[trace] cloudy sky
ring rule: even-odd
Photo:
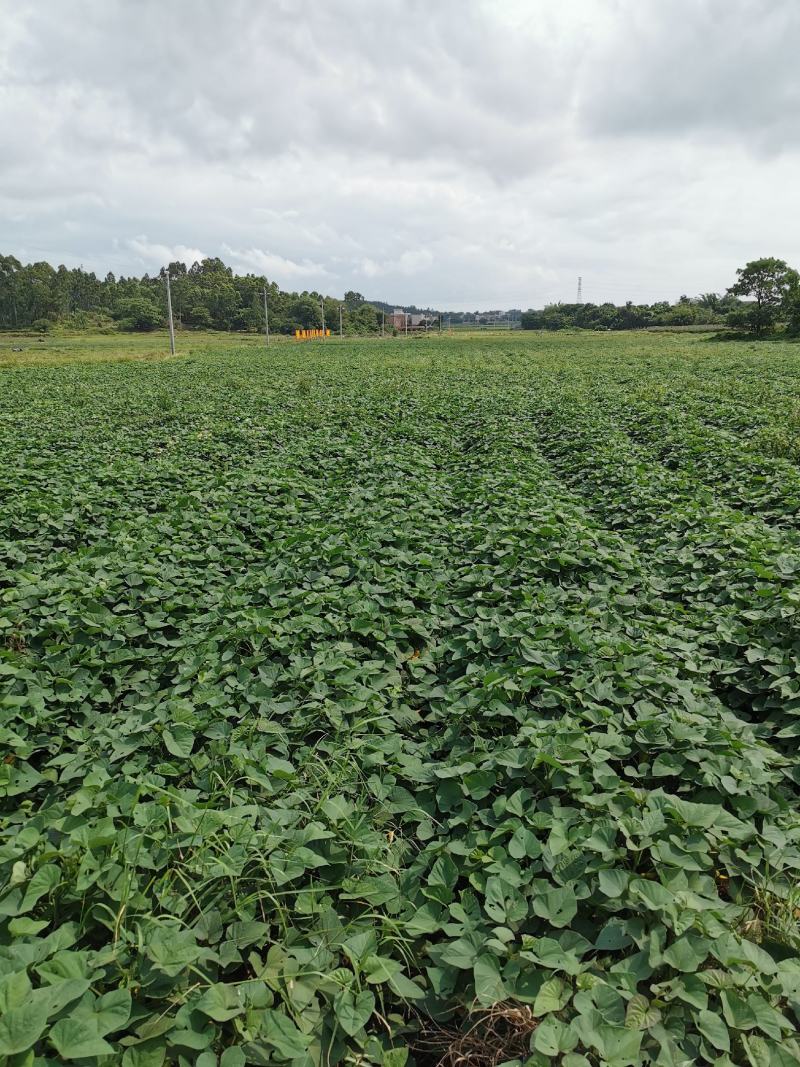
[[[744,260],[774,254],[800,266],[800,1],[780,0],[171,0],[0,0],[0,252],[116,273],[153,272],[170,259],[219,255],[239,272],[265,273],[287,289],[319,289],[336,296],[353,287],[371,298],[459,309],[535,306],[574,298],[578,274],[587,300],[653,300],[725,288]]]

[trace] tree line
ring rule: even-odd
[[[522,328],[553,330],[572,328],[603,330],[623,330],[653,327],[724,326],[762,336],[771,332],[781,323],[789,334],[800,334],[800,275],[783,260],[767,257],[752,261],[737,270],[737,281],[722,294],[710,292],[696,297],[682,296],[673,304],[666,301],[639,305],[629,302],[622,306],[611,303],[551,304],[540,310],[530,309],[522,314]]]
[[[128,277],[108,273],[103,279],[82,268],[53,267],[45,261],[24,265],[14,256],[0,254],[0,328],[32,328],[45,331],[57,324],[74,328],[103,327],[134,331],[150,330],[165,326],[167,313],[165,278],[169,272],[174,318],[178,328],[254,331],[264,330],[264,286],[267,290],[270,331],[291,334],[296,329],[320,328],[323,323],[337,333],[341,308],[343,331],[349,334],[373,333],[381,329],[381,313],[360,294],[350,290],[341,301],[314,291],[286,292],[261,275],[237,275],[218,258],[207,258],[190,266],[174,261],[154,276]]]
[[[273,332],[292,334],[295,329],[317,329],[324,324],[337,332],[341,312],[343,331],[349,334],[368,334],[380,331],[382,310],[393,307],[382,302],[368,303],[361,294],[350,290],[341,301],[315,291],[287,292],[261,275],[237,275],[218,258],[206,258],[189,266],[176,260],[153,276],[127,277],[109,273],[102,279],[82,268],[53,267],[45,261],[24,265],[12,255],[0,255],[0,328],[49,330],[55,324],[78,328],[113,328],[135,331],[156,329],[166,324],[166,274],[170,277],[175,321],[179,328],[254,331],[264,330],[264,287],[268,296],[270,328]],[[666,301],[651,304],[557,303],[524,312],[448,313],[449,322],[484,322],[482,315],[520,319],[523,329],[557,330],[567,328],[618,330],[652,327],[727,326],[762,336],[782,325],[791,334],[800,335],[800,274],[778,258],[761,258],[737,270],[737,280],[724,294],[706,293],[696,297],[682,296],[673,304]]]

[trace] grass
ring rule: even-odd
[[[90,334],[57,330],[46,334],[39,334],[32,331],[0,331],[0,367],[45,366],[78,363],[129,361],[154,361],[172,358],[168,330],[138,333],[100,332]],[[235,351],[259,351],[267,346],[262,334],[192,330],[176,332],[176,359]],[[330,346],[343,345],[359,347],[377,343],[377,339],[332,337],[322,341],[297,341],[292,337],[273,333],[270,339],[270,351],[279,351],[287,347],[326,344]],[[382,341],[404,342],[406,338],[387,336]],[[435,339],[433,332],[425,340]]]
[[[800,1063],[800,955],[796,927],[800,834],[800,656],[795,635],[800,601],[800,470],[773,442],[795,436],[800,389],[796,344],[713,342],[694,334],[509,333],[307,342],[205,334],[181,335],[174,360],[162,335],[59,337],[0,344],[0,879],[0,1066],[70,1062],[128,1067],[446,1063],[517,1061],[537,1065]]]
[[[116,332],[88,334],[57,332],[40,335],[29,332],[0,332],[0,367],[46,366],[79,363],[101,363],[121,361],[158,361],[171,358],[168,331],[155,331],[150,333],[126,334]],[[208,330],[177,334],[176,357],[182,358],[215,352],[257,348],[264,343],[264,339],[256,335],[212,333]],[[283,344],[289,339],[275,338],[272,343]]]

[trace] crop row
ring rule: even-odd
[[[531,365],[529,351],[503,353],[484,367],[419,342],[400,366],[378,352],[269,366],[252,354],[221,361],[21,373],[12,381],[0,438],[6,454],[0,552],[2,724],[0,895],[0,1053],[10,1063],[237,1064],[420,1063],[475,1009],[515,1003],[531,1009],[531,1064],[796,1063],[800,973],[790,914],[800,858],[791,632],[794,586],[790,531],[727,505],[723,483],[703,485],[687,457],[672,469],[620,419],[633,386],[618,382],[618,362],[603,367],[603,403],[586,404],[581,373],[561,357]],[[23,406],[34,412],[30,434],[20,433]]]

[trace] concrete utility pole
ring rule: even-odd
[[[381,330],[381,337],[383,338],[385,334],[385,311],[382,311]]]
[[[342,306],[340,303],[339,310],[339,327],[340,339],[344,338],[343,337],[342,314]]]
[[[440,312],[439,319],[438,327],[438,331],[441,335],[442,331],[442,316]]]
[[[406,311],[404,318],[405,318],[405,335],[407,339],[408,333],[408,325],[409,315]]]
[[[321,304],[322,326],[322,338],[325,339],[325,322],[324,303],[324,299],[321,299]]]
[[[265,284],[263,291],[265,319],[265,327],[266,345],[269,346],[270,342],[269,324],[268,317],[268,306],[267,289]]]
[[[175,355],[175,341],[173,315],[171,298],[170,279],[168,269],[166,275],[166,282],[167,298],[169,326],[171,354]]]

